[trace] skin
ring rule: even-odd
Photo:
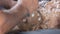
[[[0,34],[4,34],[10,30],[11,30],[11,28],[13,28],[15,25],[19,23],[20,24],[20,21],[22,20],[23,17],[25,16],[26,13],[27,13],[27,10],[26,7],[29,9],[29,12],[30,10],[33,11],[34,9],[37,9],[38,6],[37,6],[37,3],[35,3],[37,0],[29,0],[30,2],[28,2],[28,0],[18,0],[17,4],[14,5],[11,9],[8,10],[0,10]],[[33,2],[34,3],[34,5],[32,5],[32,1],[35,1]],[[33,9],[29,7],[33,7]],[[3,1],[3,0],[2,0]],[[27,3],[27,4],[26,3]],[[25,5],[26,4],[26,5]],[[10,5],[9,5],[10,6]],[[30,6],[29,5],[30,5]],[[36,5],[36,6],[35,5]]]
[[[9,9],[16,4],[16,1],[10,0],[0,0],[0,6],[5,7],[3,8]]]

